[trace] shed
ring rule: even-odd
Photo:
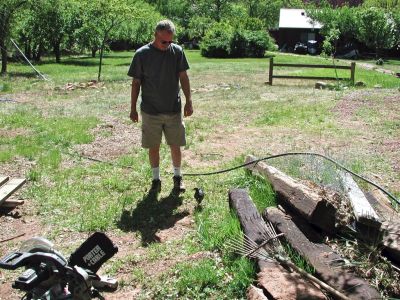
[[[270,32],[275,39],[280,49],[288,51],[292,51],[294,47],[297,42],[307,43],[307,41],[311,40],[315,40],[321,44],[322,37],[319,32],[323,25],[316,21],[314,21],[308,17],[306,11],[303,9],[284,9],[280,9],[279,26],[280,27]]]

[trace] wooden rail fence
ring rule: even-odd
[[[355,78],[355,69],[356,63],[354,62],[351,63],[351,66],[335,66],[329,65],[307,64],[298,64],[278,63],[274,63],[274,59],[270,57],[269,74],[269,80],[268,84],[272,86],[273,78],[297,79],[306,79],[329,80],[350,80],[352,84],[354,84]],[[274,75],[274,67],[287,67],[306,68],[310,68],[333,69],[339,69],[350,70],[350,78],[341,78],[325,76],[308,76],[286,75]]]

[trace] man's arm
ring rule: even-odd
[[[179,75],[180,83],[184,94],[185,96],[186,102],[184,108],[184,116],[191,116],[193,113],[193,109],[191,97],[190,83],[189,78],[186,71],[183,71],[179,73]]]
[[[136,105],[137,107],[137,100],[139,95],[141,83],[142,82],[138,79],[134,78],[132,81],[131,96],[131,109],[130,118],[134,123],[138,122],[139,119],[137,110]]]

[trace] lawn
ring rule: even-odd
[[[130,80],[126,75],[133,53],[127,52],[108,53],[104,61],[102,82],[87,86],[89,81],[97,78],[97,59],[84,56],[65,57],[60,65],[49,59],[35,66],[51,80],[45,81],[36,78],[29,67],[16,63],[9,64],[10,75],[1,79],[0,86],[0,100],[0,174],[27,177],[28,183],[18,196],[26,200],[20,211],[21,218],[1,217],[2,239],[25,231],[26,236],[0,245],[0,256],[18,247],[23,239],[36,235],[46,236],[65,254],[71,253],[92,231],[103,230],[118,244],[120,252],[100,270],[119,278],[121,288],[114,294],[121,298],[156,299],[244,299],[246,288],[253,280],[256,270],[252,262],[232,255],[223,248],[226,240],[240,231],[238,221],[228,208],[227,192],[230,187],[247,187],[259,210],[276,203],[270,186],[261,179],[250,176],[242,170],[205,177],[185,177],[187,192],[181,197],[171,196],[172,181],[168,149],[163,145],[161,163],[163,187],[159,200],[149,196],[150,174],[146,152],[140,148],[140,127],[129,120]],[[354,170],[385,186],[396,195],[400,196],[400,157],[398,152],[400,132],[399,79],[389,75],[357,67],[355,80],[366,82],[365,89],[342,85],[333,90],[315,90],[313,80],[274,80],[274,86],[266,85],[269,59],[205,59],[196,51],[187,51],[195,114],[185,120],[189,141],[184,150],[184,172],[209,171],[241,164],[246,154],[251,153],[260,157],[290,151],[312,151],[327,154]],[[308,177],[301,166],[313,164],[315,173],[322,164],[316,159],[289,158],[270,161],[293,175]],[[268,53],[275,56],[275,62],[331,64],[333,60],[308,56],[296,56]],[[334,70],[296,70],[283,68],[278,72],[320,76],[334,76]],[[1,293],[7,292],[17,300],[16,292],[11,292],[10,282],[15,273],[2,273]],[[197,206],[192,190],[202,186],[206,195],[201,207]],[[96,158],[105,162],[94,162],[84,157]],[[385,286],[379,289],[386,295]]]

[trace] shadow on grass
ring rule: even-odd
[[[98,60],[88,60],[93,58],[90,57],[82,57],[78,58],[62,59],[60,63],[57,63],[53,60],[43,61],[37,64],[40,65],[49,65],[47,64],[54,65],[60,65],[60,66],[64,65],[69,66],[67,65],[76,66],[80,66],[87,67],[94,66],[98,66],[99,63]],[[104,61],[103,60],[103,65],[105,65]]]
[[[32,70],[32,72],[16,72],[12,71],[7,74],[10,77],[17,77],[34,78],[39,78],[37,79],[41,78]]]
[[[149,192],[137,205],[136,208],[131,211],[124,210],[117,225],[122,231],[135,231],[140,232],[143,246],[147,246],[152,243],[160,241],[156,233],[159,230],[165,229],[173,227],[175,223],[189,214],[189,212],[175,212],[173,211],[182,204],[182,197],[172,192],[166,197],[157,200],[157,194],[153,192]]]

